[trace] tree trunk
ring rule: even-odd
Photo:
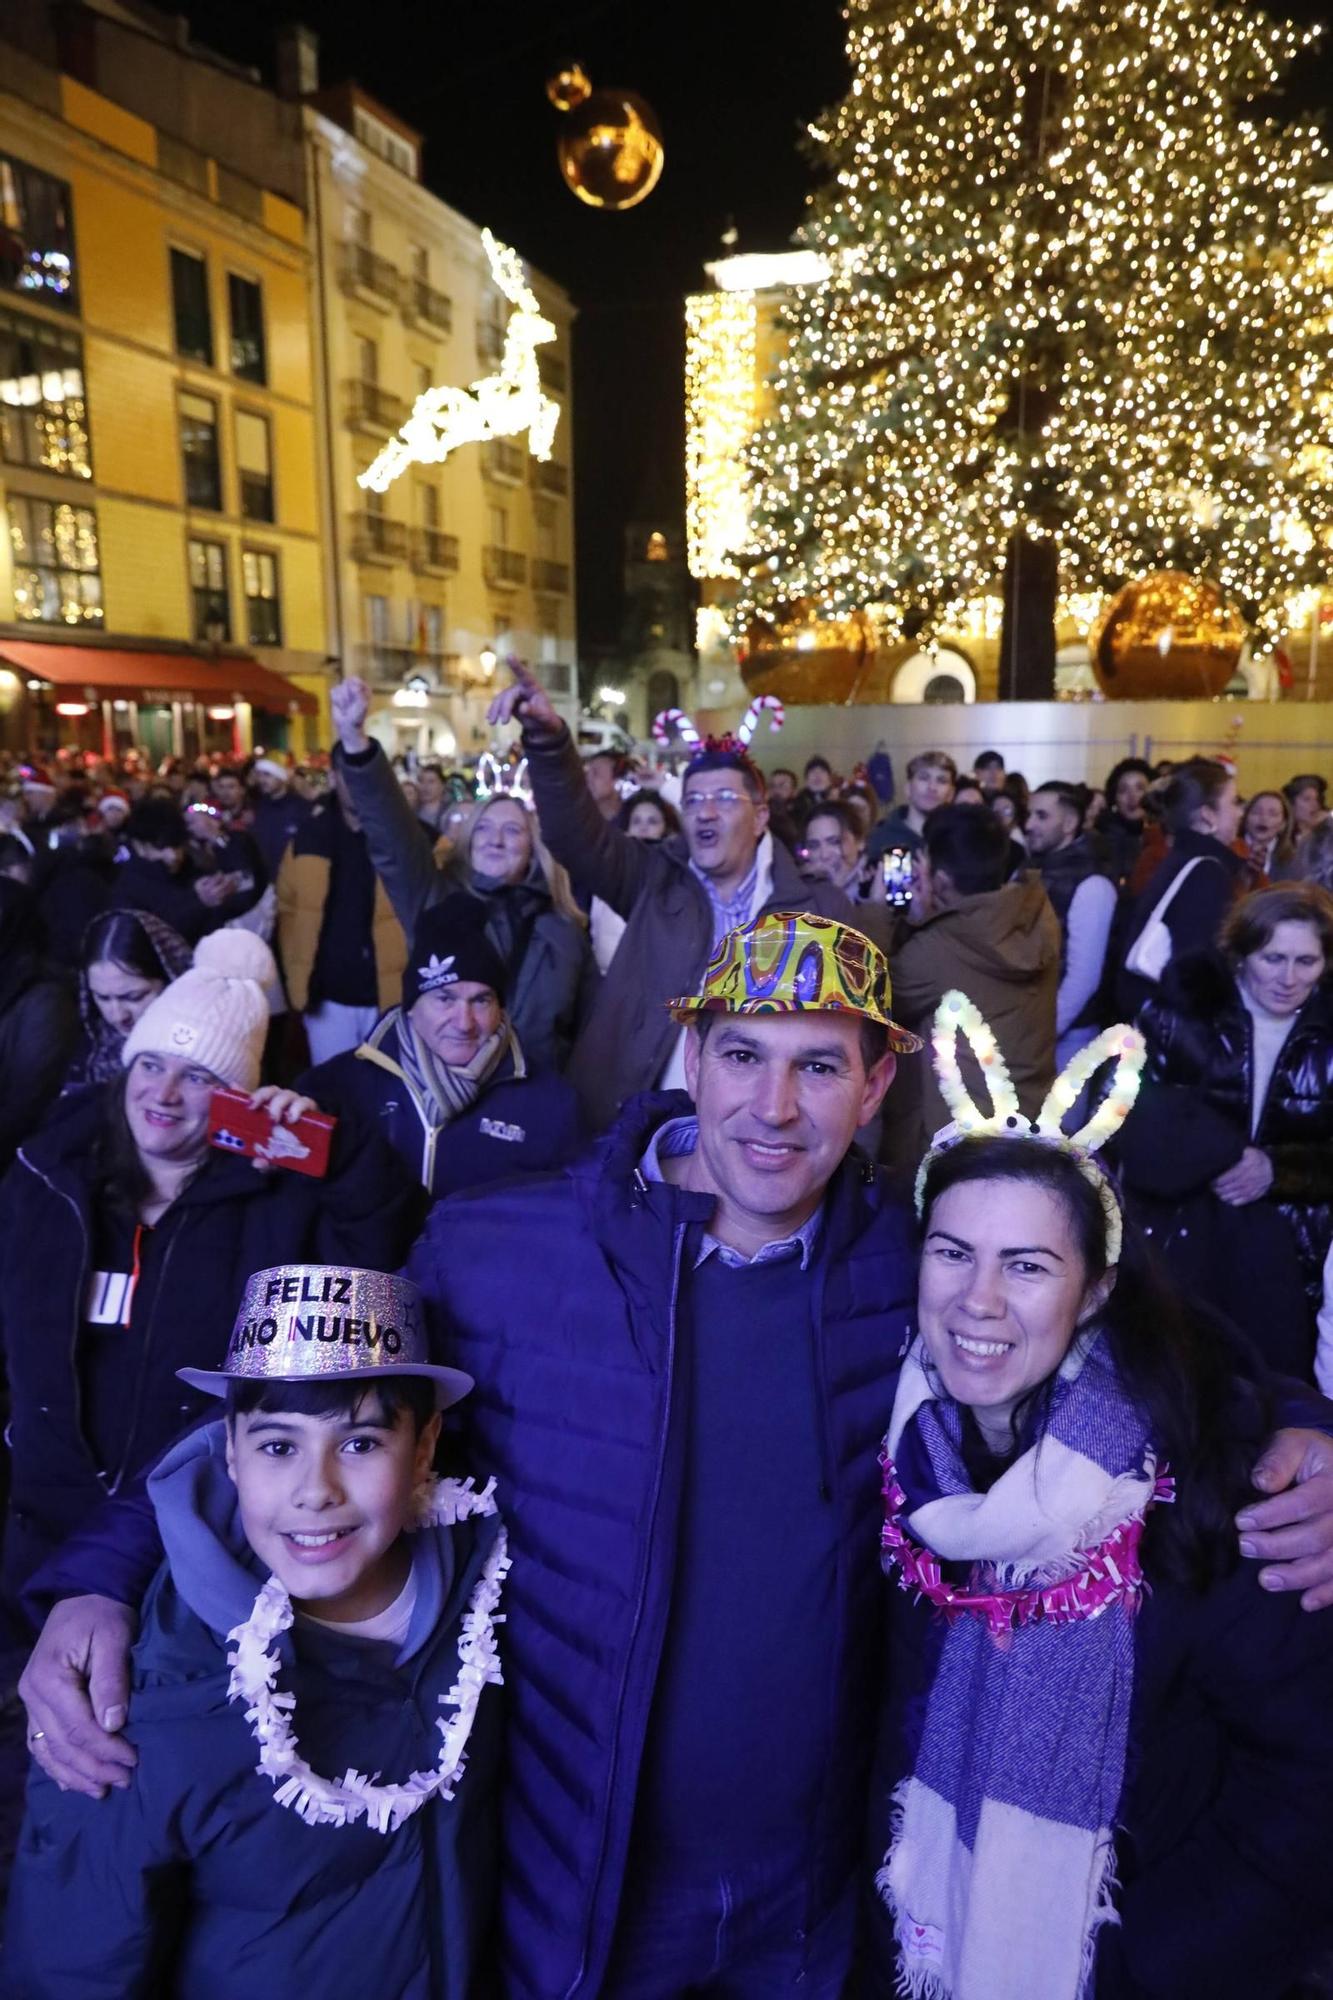
[[[1003,581],[1003,608],[999,661],[999,695],[1002,700],[1050,700],[1055,696],[1055,630],[1059,564],[1057,540],[1050,536],[1034,540],[1017,533],[1008,545]]]

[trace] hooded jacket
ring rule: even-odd
[[[680,1093],[636,1100],[597,1150],[560,1175],[461,1196],[437,1205],[407,1269],[439,1311],[442,1357],[469,1369],[478,1385],[462,1409],[471,1461],[495,1474],[514,1561],[505,1628],[508,1729],[501,1872],[502,1986],[507,2000],[593,2000],[600,1991],[620,1904],[642,1755],[668,1620],[685,1451],[677,1307],[687,1229],[711,1218],[713,1198],[644,1179],[637,1166],[655,1129],[691,1108]],[[911,1218],[856,1155],[848,1156],[829,1183],[815,1256],[813,1336],[809,1358],[828,1498],[839,1532],[833,1615],[827,1637],[829,1712],[815,1721],[831,1745],[821,1795],[809,1833],[811,1910],[825,1910],[847,1881],[860,1848],[880,1627],[877,1442],[886,1421],[915,1292]]]
[[[515,1175],[554,1169],[571,1157],[579,1145],[578,1105],[571,1086],[556,1074],[529,1075],[520,1052],[506,1051],[471,1108],[434,1130],[422,1111],[402,1063],[399,1042],[400,1009],[393,1009],[377,1025],[371,1036],[359,1047],[309,1071],[297,1086],[335,1116],[354,1115],[359,1127],[375,1125],[433,1199]]]
[[[64,1089],[112,1080],[121,1070],[121,1052],[125,1038],[104,1020],[91,993],[88,976],[86,926],[78,979],[78,1005],[83,1038],[66,1075]],[[192,949],[179,934],[150,911],[126,910],[122,914],[136,921],[156,961],[163,984],[170,984],[191,965]]]
[[[10,1593],[97,1503],[153,1459],[206,1404],[174,1376],[178,1366],[213,1366],[224,1353],[242,1288],[250,1273],[278,1263],[310,1259],[393,1270],[405,1255],[426,1206],[419,1185],[377,1132],[345,1124],[336,1132],[330,1175],[321,1182],[289,1171],[258,1172],[248,1160],[215,1151],[146,1237],[124,1348],[134,1384],[111,1462],[99,1465],[91,1447],[82,1404],[80,1344],[96,1239],[95,1206],[104,1199],[97,1154],[105,1117],[104,1090],[91,1088],[63,1097],[44,1129],[26,1144],[0,1187],[0,1266],[6,1274],[0,1312],[11,1397],[11,1494],[4,1549],[4,1583]]]
[[[224,1460],[225,1426],[218,1420],[182,1439],[152,1476],[149,1489],[168,1558],[149,1592],[133,1657],[128,1737],[140,1755],[132,1786],[97,1802],[60,1789],[35,1766],[8,1910],[0,1992],[27,2000],[234,2000],[239,1992],[316,1993],[326,2000],[462,2000],[488,1989],[480,1978],[494,1888],[495,1806],[501,1711],[498,1690],[483,1689],[453,1799],[435,1798],[388,1836],[356,1824],[313,1827],[275,1801],[273,1781],[256,1770],[256,1746],[242,1705],[228,1701],[227,1633],[248,1618],[266,1575],[242,1537]],[[458,1677],[460,1622],[499,1528],[495,1517],[474,1518],[409,1538],[417,1597],[411,1628],[397,1655],[304,1623],[280,1637],[280,1688],[295,1695],[300,1752],[315,1771],[334,1776],[352,1768],[390,1780],[433,1768],[439,1753],[438,1706]]]
[[[993,1030],[1026,1115],[1035,1117],[1055,1075],[1056,1011],[1062,948],[1060,926],[1040,879],[1027,874],[994,890],[966,897],[918,927],[902,925],[891,959],[894,1016],[928,1041],[933,1014],[945,992],[956,987],[973,1000]],[[898,1183],[909,1183],[935,1132],[950,1119],[927,1054],[901,1060],[886,1103],[882,1156]],[[980,1074],[968,1053],[962,1055],[964,1079],[979,1096]]]
[[[411,938],[422,910],[461,891],[477,897],[485,910],[487,935],[508,966],[507,1012],[533,1071],[563,1070],[591,1004],[598,977],[586,929],[554,907],[540,864],[535,857],[524,882],[512,887],[480,884],[460,856],[443,869],[436,864],[433,839],[410,808],[380,746],[356,757],[334,751],[366,832],[371,858],[404,931]]]

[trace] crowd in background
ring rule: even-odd
[[[439,1199],[583,1161],[646,1093],[692,1088],[699,1058],[679,1010],[739,928],[798,910],[853,926],[888,956],[897,1029],[926,1039],[943,996],[959,988],[980,1008],[1004,1052],[1024,1117],[1035,1118],[1060,1069],[1114,1020],[1136,1020],[1148,1041],[1145,1088],[1113,1161],[1127,1211],[1191,1298],[1227,1316],[1269,1365],[1333,1394],[1333,824],[1322,774],[1244,796],[1230,762],[1206,754],[1169,764],[1122,758],[1097,789],[1052,773],[1031,784],[992,750],[966,764],[943,746],[895,764],[882,748],[844,777],[825,756],[765,774],[730,736],[642,765],[602,751],[585,760],[539,684],[523,673],[495,719],[522,723],[522,743],[481,798],[463,775],[429,762],[398,769],[367,731],[368,691],[354,680],[335,689],[331,754],[299,769],[270,754],[235,761],[5,762],[0,780],[0,1308],[8,1361],[4,1581],[11,1653],[23,1646],[31,1581],[206,1408],[175,1371],[215,1365],[249,1274],[295,1261],[399,1270]],[[929,1064],[905,1058],[890,1091],[867,1094],[857,1139],[902,1197],[949,1112]],[[335,1119],[328,1172],[310,1179],[217,1144],[219,1093],[294,1145],[315,1113]],[[487,1282],[514,1284],[500,1244]]]

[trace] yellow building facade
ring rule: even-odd
[[[287,746],[299,751],[327,740],[326,612],[313,384],[310,259],[303,208],[49,62],[5,44],[0,26],[0,517],[0,661],[10,747],[144,743],[155,754]],[[143,49],[111,43],[107,66],[190,60],[143,37]],[[219,74],[215,108],[224,117],[229,92],[264,96],[253,83]],[[286,155],[300,163],[295,128]]]

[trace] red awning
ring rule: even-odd
[[[0,661],[29,677],[50,681],[61,687],[92,688],[99,696],[114,694],[151,702],[157,694],[168,700],[182,696],[221,703],[237,697],[278,716],[288,713],[293,706],[309,716],[318,713],[317,698],[247,655],[222,655],[214,659],[186,653],[154,652],[0,639]]]

